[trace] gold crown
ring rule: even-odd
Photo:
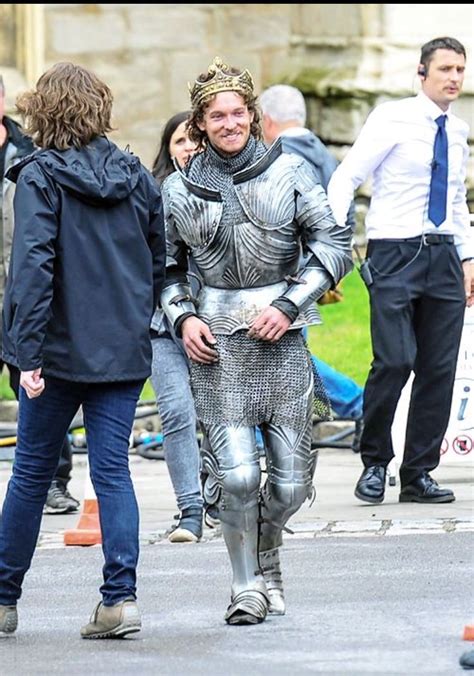
[[[250,73],[247,69],[238,74],[233,74],[229,73],[229,66],[223,63],[219,57],[215,57],[213,62],[208,68],[207,76],[210,78],[205,81],[195,80],[194,84],[189,83],[188,86],[192,107],[195,108],[199,106],[206,97],[225,91],[234,91],[244,95],[253,95],[254,85],[252,77]]]

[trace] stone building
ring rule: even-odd
[[[127,145],[150,168],[163,124],[172,113],[189,106],[187,84],[218,55],[228,63],[247,67],[252,72],[258,90],[277,82],[293,83],[304,92],[308,103],[310,127],[341,157],[355,138],[371,108],[380,101],[416,93],[420,87],[416,73],[421,44],[434,37],[447,34],[456,37],[471,51],[474,40],[474,6],[470,4],[430,5],[430,12],[422,4],[293,4],[186,3],[176,4],[0,4],[0,67],[7,89],[7,104],[12,113],[17,92],[33,84],[43,71],[57,61],[72,61],[92,69],[108,83],[115,95],[114,118],[117,130],[110,135],[122,147]],[[455,105],[457,113],[470,124],[474,136],[474,74],[473,53],[469,52],[463,97]],[[474,213],[474,162],[471,157],[468,185],[470,207]],[[362,186],[360,197],[370,194],[370,186]]]

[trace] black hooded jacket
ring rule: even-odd
[[[78,149],[37,151],[13,167],[7,177],[17,183],[15,198],[15,229],[3,311],[3,359],[25,371],[42,367],[42,374],[73,381],[104,382],[145,379],[150,374],[151,348],[148,327],[163,284],[166,255],[161,194],[155,180],[135,156],[121,150],[105,137],[97,137],[88,146]]]

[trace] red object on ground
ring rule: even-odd
[[[76,528],[64,531],[64,544],[69,545],[90,546],[102,543],[102,538],[99,517],[99,511],[97,498],[93,499],[84,499],[83,508]]]

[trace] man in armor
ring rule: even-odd
[[[189,134],[201,150],[182,171],[178,168],[162,185],[167,233],[167,280],[161,297],[162,307],[182,339],[191,363],[191,380],[197,414],[208,440],[202,463],[208,475],[204,489],[206,502],[217,504],[233,573],[230,604],[224,617],[228,624],[254,624],[264,621],[268,612],[283,615],[285,608],[279,553],[284,525],[311,494],[316,457],[311,448],[312,417],[316,407],[320,416],[328,413],[328,402],[319,377],[313,371],[301,328],[319,322],[315,301],[351,269],[350,228],[337,226],[322,187],[314,181],[312,169],[301,156],[284,153],[278,140],[268,150],[261,141],[260,118],[250,72],[225,65],[218,57],[190,88],[192,113],[189,122]],[[261,468],[255,438],[256,425],[265,439],[267,479],[261,488]],[[191,255],[202,281],[197,299],[192,296],[187,274]],[[302,252],[307,254],[305,267],[299,270]]]

